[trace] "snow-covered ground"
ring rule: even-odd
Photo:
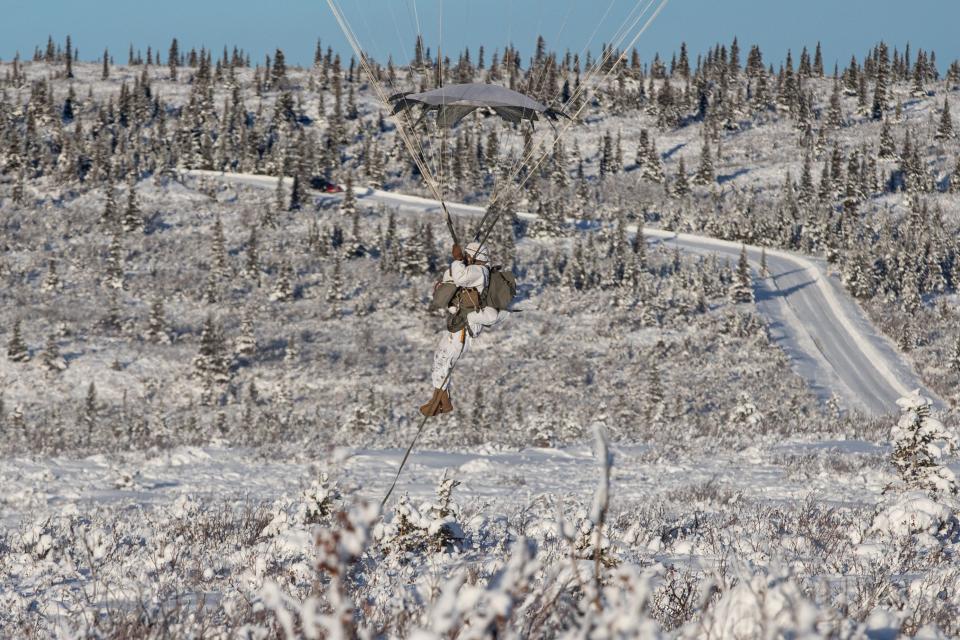
[[[308,628],[335,628],[335,621],[310,617],[296,594],[318,579],[325,537],[309,531],[347,526],[329,522],[319,505],[378,503],[394,475],[401,451],[335,449],[325,459],[310,460],[291,450],[249,450],[214,446],[76,459],[6,460],[0,471],[3,495],[0,543],[0,626],[10,631],[32,624],[82,635],[176,623],[186,629],[202,620],[209,628],[249,633],[288,610]],[[889,449],[860,441],[791,442],[721,455],[665,456],[655,447],[613,447],[604,555],[624,570],[633,565],[652,600],[632,600],[628,622],[646,621],[680,637],[699,637],[706,624],[771,626],[784,635],[809,627],[821,636],[859,637],[934,624],[947,633],[958,631],[950,617],[960,610],[960,583],[951,548],[870,529],[870,520],[891,477],[884,465]],[[529,541],[537,544],[537,580],[549,580],[575,554],[585,578],[593,569],[588,508],[602,470],[590,445],[555,449],[479,450],[458,454],[425,450],[414,454],[384,522],[367,534],[344,530],[341,544],[370,546],[350,582],[376,609],[357,621],[361,628],[380,623],[405,635],[415,628],[432,629],[447,602],[428,585],[467,570],[479,573],[481,589],[496,590],[498,570]],[[728,600],[737,581],[761,581],[774,591],[797,589],[804,599],[755,612],[754,597],[736,605],[722,601],[707,618],[691,618],[711,579]],[[446,516],[432,515],[435,490],[447,477],[457,481]],[[411,550],[454,525],[451,541],[413,555]],[[507,616],[503,630],[522,634],[526,618]],[[556,611],[533,632],[541,635],[568,615]],[[511,595],[515,605],[538,610],[532,593]],[[380,618],[393,602],[407,608],[407,618]],[[689,602],[675,600],[674,589],[691,589]],[[923,598],[932,588],[941,600],[934,608]],[[715,628],[710,637],[745,637]],[[439,419],[434,428],[444,430],[451,419]],[[799,605],[811,619],[795,619]],[[402,539],[394,528],[407,519]]]

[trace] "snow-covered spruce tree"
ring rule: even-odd
[[[255,355],[257,349],[257,345],[253,320],[253,315],[248,309],[244,314],[241,322],[239,334],[234,342],[234,357],[240,360],[247,361]]]
[[[949,106],[949,102],[947,98],[944,98],[943,107],[939,124],[935,135],[935,139],[942,141],[953,139],[955,137],[955,133]]]
[[[278,48],[275,52],[270,80],[272,88],[277,89],[286,89],[287,70],[285,62],[285,56],[282,50]]]
[[[91,381],[88,387],[84,402],[80,410],[79,423],[80,430],[84,437],[85,443],[89,446],[92,440],[94,431],[97,425],[97,420],[100,409],[100,404],[98,400],[95,384]]]
[[[754,301],[752,280],[745,246],[742,246],[736,270],[733,277],[729,290],[729,296],[731,300],[736,303],[750,303]]]
[[[159,296],[153,299],[151,304],[146,335],[148,340],[155,343],[164,344],[169,343],[170,339],[167,331],[163,301]]]
[[[677,173],[672,186],[673,195],[678,198],[684,198],[690,194],[690,189],[688,181],[683,158],[681,157],[678,163]]]
[[[899,422],[892,428],[890,436],[893,447],[890,460],[900,476],[900,490],[917,490],[925,492],[932,497],[954,495],[958,492],[957,479],[951,470],[943,464],[946,456],[957,451],[959,443],[955,433],[945,427],[943,423],[932,416],[932,400],[922,395],[918,390],[896,401],[902,412]]]
[[[169,79],[174,82],[177,82],[178,71],[178,67],[180,63],[180,56],[178,42],[176,38],[173,38],[168,53]],[[158,58],[159,56],[159,50],[158,52]]]
[[[331,305],[332,315],[339,316],[341,307],[340,303],[348,298],[343,290],[343,286],[341,260],[339,254],[334,254],[334,262],[325,299]]]
[[[105,201],[104,208],[101,214],[100,221],[107,229],[112,229],[117,217],[117,210],[115,188],[112,179],[108,179],[105,188]]]
[[[21,320],[17,318],[14,322],[10,339],[7,346],[7,358],[13,362],[27,362],[30,358],[29,350],[22,337],[21,330]]]
[[[256,226],[251,228],[246,247],[246,257],[243,275],[246,279],[252,280],[259,288],[261,280],[261,271],[258,250],[258,239]]]
[[[657,149],[656,141],[651,135],[647,145],[645,159],[642,170],[642,176],[656,183],[661,184],[665,182],[665,177],[663,165],[661,157]]]
[[[61,372],[67,368],[67,363],[60,353],[57,334],[53,332],[48,338],[41,356],[41,361],[44,367],[49,371],[56,373]]]
[[[105,282],[108,287],[115,289],[121,289],[125,287],[124,278],[124,261],[125,257],[119,233],[114,233],[109,247],[106,261],[105,276]]]
[[[132,171],[128,180],[128,196],[127,203],[123,216],[122,225],[125,232],[131,232],[143,229],[143,221],[138,201],[136,189],[136,180],[135,175]]]
[[[225,354],[224,336],[222,327],[216,320],[213,315],[207,315],[201,334],[199,352],[193,361],[194,370],[202,379],[224,384],[229,381],[229,364]]]
[[[339,209],[340,215],[346,219],[350,219],[355,215],[357,208],[356,198],[353,189],[354,182],[352,172],[348,172],[346,179],[344,193]]]
[[[218,212],[215,217],[213,228],[211,244],[211,275],[218,280],[224,279],[227,275],[228,270],[226,244],[222,222]]]
[[[293,300],[293,285],[292,281],[293,275],[293,270],[289,260],[285,258],[282,262],[278,271],[277,279],[272,292],[269,297],[271,301],[286,302]]]
[[[708,141],[704,138],[701,151],[700,163],[696,174],[694,182],[699,185],[704,186],[713,184],[716,179],[713,163]]]
[[[351,228],[349,241],[345,242],[343,246],[344,257],[351,258],[363,257],[367,252],[362,234],[359,209],[353,205],[351,216]]]
[[[878,155],[882,159],[895,159],[897,156],[896,144],[892,132],[889,120],[884,118],[880,138]]]
[[[844,125],[844,120],[842,106],[842,98],[839,78],[835,78],[827,112],[826,123],[831,127],[838,128]]]
[[[61,287],[61,283],[58,275],[56,266],[57,264],[56,259],[50,258],[48,262],[48,269],[47,274],[41,286],[41,289],[46,292],[51,292],[59,290]]]

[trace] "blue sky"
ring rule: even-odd
[[[317,38],[343,52],[350,52],[324,0],[98,0],[3,0],[0,28],[0,58],[9,61],[17,50],[27,58],[35,45],[44,45],[49,33],[60,43],[69,32],[83,60],[96,59],[107,46],[118,62],[125,62],[129,44],[144,51],[149,44],[165,53],[173,36],[177,36],[184,48],[206,45],[218,53],[225,44],[243,47],[258,61],[279,45],[290,62],[310,63]],[[854,53],[861,57],[880,38],[901,49],[905,43],[937,51],[940,68],[960,55],[960,38],[955,37],[960,18],[959,0],[672,0],[638,45],[646,61],[656,50],[668,57],[684,39],[694,54],[717,42],[729,43],[736,34],[742,44],[759,43],[768,61],[780,61],[789,47],[796,52],[821,40],[827,65],[839,60],[842,67]],[[608,39],[636,2],[625,0],[447,0],[443,4],[443,47],[452,51],[482,43],[494,50],[510,40],[528,56],[538,33],[542,33],[551,47],[581,51],[596,29],[592,49]],[[415,31],[414,6],[427,43],[435,49],[440,37],[440,0],[339,0],[364,46],[376,56],[408,60]],[[605,22],[600,19],[608,4],[612,7]]]

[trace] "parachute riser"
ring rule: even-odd
[[[445,203],[442,199],[440,203],[444,212],[446,221],[447,227],[452,239],[454,244],[459,244],[459,241],[451,215]]]

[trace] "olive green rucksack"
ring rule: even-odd
[[[517,290],[516,278],[512,272],[498,266],[490,268],[490,276],[488,286],[481,298],[481,306],[486,307],[492,307],[500,311],[507,310],[516,296]]]

